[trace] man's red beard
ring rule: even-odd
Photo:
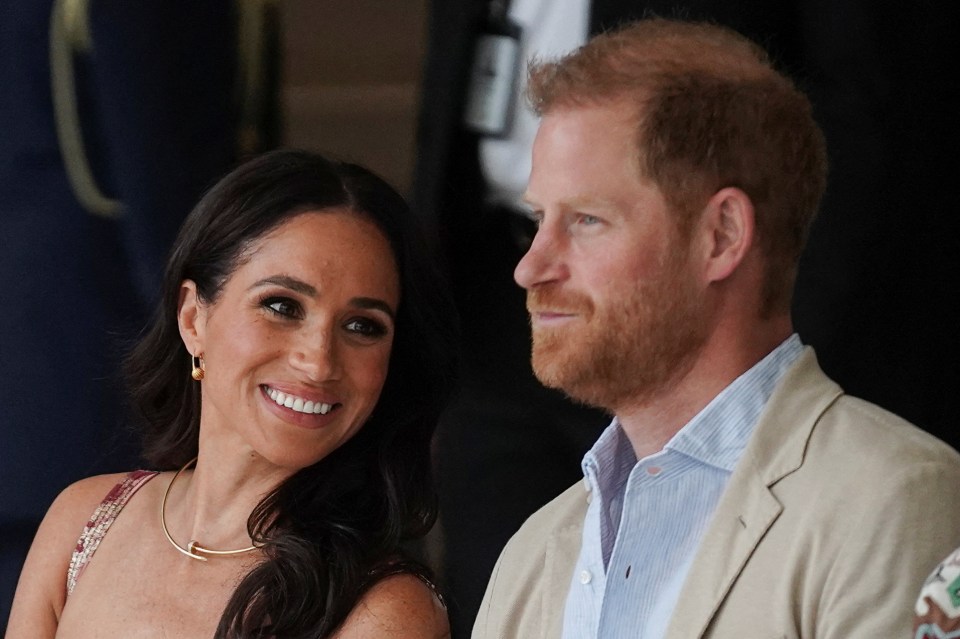
[[[707,329],[703,303],[684,269],[686,255],[672,255],[661,270],[659,278],[647,281],[625,290],[621,298],[604,301],[601,307],[583,293],[563,290],[550,283],[528,291],[527,306],[529,311],[552,311],[576,315],[575,319],[555,328],[533,325],[532,364],[535,374],[544,385],[562,390],[573,399],[614,412],[627,403],[644,403],[667,391],[690,370],[707,337]]]

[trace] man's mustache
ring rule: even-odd
[[[563,291],[553,287],[540,287],[528,291],[526,305],[528,313],[532,314],[538,312],[552,312],[568,314],[592,314],[594,306],[593,302],[587,295],[575,292]]]

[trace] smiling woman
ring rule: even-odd
[[[394,334],[394,320],[400,299],[400,286],[390,244],[376,224],[344,207],[302,212],[247,247],[242,260],[212,302],[199,294],[197,284],[188,278],[181,283],[179,305],[180,335],[189,352],[203,355],[205,367],[201,404],[204,408],[200,442],[201,451],[207,441],[218,447],[231,440],[241,449],[251,449],[275,467],[295,469],[307,467],[327,456],[357,432],[373,411],[386,378]]]
[[[456,325],[449,299],[423,248],[410,211],[393,189],[364,169],[296,151],[278,151],[249,162],[228,175],[207,194],[184,223],[167,267],[163,296],[155,321],[127,360],[132,402],[143,424],[146,460],[161,471],[94,477],[67,488],[50,509],[24,568],[7,637],[142,636],[288,637],[438,637],[447,634],[446,614],[423,568],[403,556],[400,542],[425,534],[436,516],[429,469],[429,441],[453,379]]]

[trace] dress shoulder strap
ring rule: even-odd
[[[67,596],[71,595],[81,575],[96,551],[101,541],[125,505],[141,486],[158,474],[156,471],[137,470],[130,473],[120,482],[113,487],[96,509],[82,531],[72,555],[67,575]]]
[[[372,570],[368,573],[368,577],[373,577],[370,586],[374,582],[379,581],[388,577],[402,574],[411,575],[415,577],[431,590],[443,607],[447,609],[447,603],[441,591],[424,570],[418,563],[398,558],[395,558],[386,564]]]

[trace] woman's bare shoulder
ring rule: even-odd
[[[88,477],[80,480],[70,485],[61,492],[53,503],[47,516],[60,516],[68,514],[82,508],[90,507],[95,509],[116,485],[120,484],[130,473],[114,473]]]
[[[350,614],[337,634],[335,639],[357,639],[363,637],[388,637],[402,639],[441,639],[451,636],[446,609],[435,591],[417,576],[405,572],[384,578],[369,589],[363,596]]]
[[[74,547],[73,543],[79,538],[84,526],[96,509],[112,490],[127,477],[128,473],[116,473],[89,477],[78,481],[65,488],[57,497],[48,510],[34,540],[34,546],[41,544],[48,546],[44,550],[57,554],[66,549],[68,558]],[[67,540],[66,544],[56,543],[62,539]]]
[[[57,497],[48,510],[38,530],[31,547],[30,556],[38,556],[35,560],[58,558],[64,565],[69,564],[70,557],[84,528],[96,509],[113,488],[127,477],[126,472],[89,477],[78,481],[65,488]]]
[[[45,533],[44,542],[49,535],[49,540],[55,542],[59,539],[73,537],[73,541],[79,538],[84,526],[96,509],[112,490],[126,478],[129,473],[116,473],[89,477],[78,481],[65,488],[58,496],[48,510],[42,523],[34,543],[41,540],[41,533]],[[72,554],[73,544],[68,542],[67,547]]]
[[[72,554],[86,523],[107,494],[126,477],[125,472],[87,478],[70,485],[60,493],[48,510],[34,538],[19,580],[8,626],[7,638],[47,636],[48,630],[53,635],[66,598],[66,578]]]

